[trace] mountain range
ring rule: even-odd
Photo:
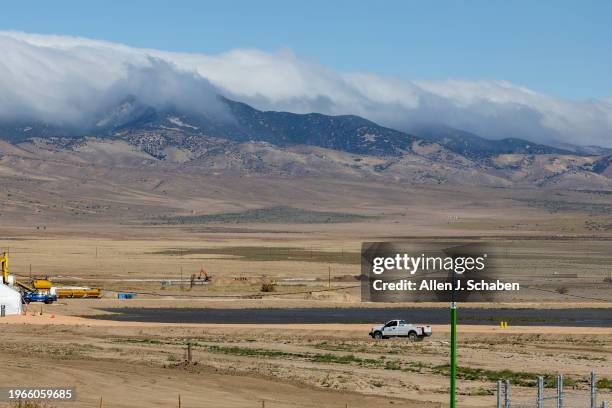
[[[218,97],[223,111],[214,113],[191,112],[170,107],[156,108],[134,98],[128,98],[100,115],[90,124],[79,128],[28,121],[0,123],[0,138],[16,146],[34,146],[38,149],[67,151],[86,160],[98,161],[108,157],[109,145],[113,146],[113,162],[136,164],[133,157],[146,158],[147,163],[172,163],[206,172],[230,172],[234,174],[272,174],[292,177],[303,176],[325,176],[341,178],[367,178],[420,183],[444,183],[477,184],[499,187],[523,186],[579,189],[612,190],[612,150],[595,146],[583,147],[569,145],[551,146],[536,143],[519,138],[492,140],[471,133],[437,124],[414,125],[409,132],[392,129],[354,115],[330,116],[316,113],[302,114],[258,110],[244,103]],[[11,154],[6,148],[0,151],[3,157]]]

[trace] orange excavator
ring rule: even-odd
[[[196,279],[201,280],[205,281],[203,282],[208,282],[212,281],[212,276],[207,273],[208,272],[204,270],[203,266],[201,266],[198,278]]]

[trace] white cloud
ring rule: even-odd
[[[176,105],[180,107],[219,113],[222,108],[216,104],[214,96],[217,92],[251,104],[260,109],[283,110],[301,113],[314,111],[331,114],[356,114],[392,127],[408,129],[420,122],[435,122],[475,132],[488,138],[519,137],[542,141],[554,140],[579,144],[596,144],[612,146],[612,98],[587,101],[570,101],[549,96],[503,81],[417,81],[379,76],[374,74],[338,72],[318,64],[300,59],[287,49],[272,53],[251,49],[238,49],[215,55],[176,53],[147,49],[138,49],[119,44],[74,37],[41,35],[12,32],[0,32],[0,118],[42,119],[54,123],[84,124],[128,95],[133,95],[155,106]]]

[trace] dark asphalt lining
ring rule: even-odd
[[[102,310],[113,314],[96,316],[97,319],[123,321],[173,323],[280,324],[290,324],[343,323],[347,324],[380,323],[392,319],[403,319],[412,323],[427,324],[449,324],[449,310],[444,308],[307,308],[271,309],[189,309],[115,308]],[[612,309],[597,308],[581,309],[460,309],[458,313],[459,324],[495,325],[502,321],[508,321],[510,325],[535,326],[612,327]]]

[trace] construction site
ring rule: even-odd
[[[45,304],[51,304],[59,299],[72,298],[100,298],[102,294],[100,288],[95,288],[71,286],[54,286],[50,280],[46,278],[34,278],[29,280],[27,284],[16,279],[15,276],[9,273],[9,259],[8,252],[4,252],[0,259],[0,263],[2,270],[2,285],[0,289],[1,316],[12,315],[20,315],[28,312],[23,307],[33,302],[41,302]]]
[[[103,234],[73,239],[78,230],[48,231],[42,240],[17,227],[5,232],[21,238],[4,240],[2,300],[3,365],[14,373],[2,379],[5,384],[74,388],[78,406],[100,407],[175,406],[190,407],[365,407],[374,404],[409,406],[448,406],[450,329],[447,304],[361,303],[359,275],[359,240],[351,241],[335,235],[333,226],[325,226],[326,238],[283,233],[271,235],[254,232],[247,237],[224,233],[200,234],[192,240],[174,238],[182,229],[163,229],[166,238],[146,241],[137,235],[150,232],[131,229],[128,237],[116,230],[116,237],[110,237],[108,226]],[[459,406],[476,407],[532,407],[599,407],[611,397],[612,330],[608,285],[608,240],[551,240],[544,238],[521,240],[513,239],[507,265],[546,276],[546,287],[557,289],[541,293],[537,302],[498,304],[465,303],[458,307],[457,398]],[[377,340],[367,335],[372,325],[396,318],[431,326],[432,335],[416,343],[404,338]],[[557,406],[557,374],[563,374],[563,402]],[[47,401],[48,406],[67,406],[76,402]],[[595,388],[590,373],[596,372]],[[593,388],[595,405],[590,405]],[[583,272],[575,274],[577,263]],[[281,235],[283,246],[276,244]]]

